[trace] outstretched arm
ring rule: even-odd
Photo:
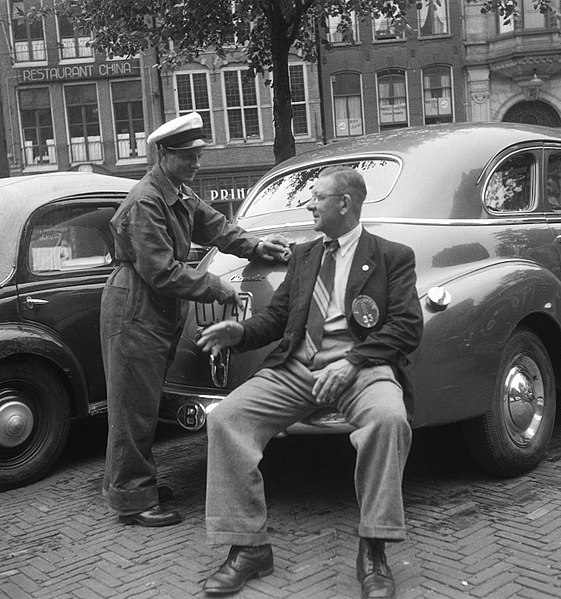
[[[226,347],[237,345],[242,339],[244,330],[241,324],[234,321],[224,321],[214,324],[203,330],[200,337],[197,341],[197,345],[205,352],[211,353],[216,356],[220,350]]]

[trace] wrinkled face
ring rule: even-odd
[[[314,229],[324,233],[331,238],[335,238],[339,237],[343,228],[343,219],[341,210],[343,205],[345,194],[339,192],[335,178],[331,176],[320,176],[316,181],[314,185],[311,198],[308,202],[306,208],[311,211],[314,219]]]
[[[202,147],[198,147],[184,150],[168,150],[162,158],[161,165],[167,176],[176,184],[192,182],[196,174],[200,167],[200,159],[203,149]]]

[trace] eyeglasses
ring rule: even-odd
[[[312,191],[311,198],[311,199],[316,206],[317,206],[319,202],[324,200],[328,198],[329,197],[343,197],[344,194],[320,194],[313,192]]]

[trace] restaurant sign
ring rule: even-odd
[[[140,63],[138,59],[100,63],[78,64],[60,65],[56,67],[39,67],[18,69],[18,79],[20,83],[31,83],[51,81],[65,81],[81,79],[104,78],[109,78],[140,75]]]

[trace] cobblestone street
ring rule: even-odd
[[[28,487],[3,493],[0,497],[0,598],[17,599],[181,598],[204,597],[199,583],[224,560],[226,549],[206,545],[204,521],[206,434],[190,436],[172,427],[161,427],[155,451],[161,479],[172,486],[176,492],[169,505],[179,510],[185,519],[180,525],[158,529],[119,525],[100,495],[106,429],[103,417],[74,424],[70,442],[54,472],[46,479]],[[398,599],[473,597],[498,599],[519,598],[531,599],[561,597],[561,427],[558,422],[547,456],[536,470],[516,479],[494,480],[481,473],[467,455],[456,427],[416,432],[404,484],[409,539],[389,547],[388,556],[398,587]],[[240,599],[283,598],[347,599],[361,596],[355,573],[357,512],[352,477],[354,454],[346,438],[313,437],[275,440],[268,449],[263,465],[268,492],[269,518],[276,568],[273,575],[251,582],[237,595]]]

